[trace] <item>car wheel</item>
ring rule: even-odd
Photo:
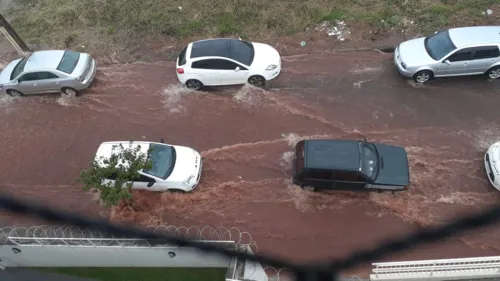
[[[248,80],[249,81],[247,82],[253,86],[258,87],[264,87],[266,85],[266,81],[264,77],[257,75],[253,75],[255,76],[251,76]]]
[[[425,83],[432,79],[433,75],[432,71],[424,70],[416,73],[413,77],[414,81],[418,83]]]
[[[200,90],[203,86],[202,82],[199,81],[199,80],[191,79],[193,80],[188,80],[186,83],[187,88],[195,91]]]
[[[173,193],[188,193],[184,190],[178,189],[169,189],[168,191],[172,192]]]
[[[496,66],[488,70],[486,73],[489,79],[499,79],[500,77],[500,66]]]
[[[9,89],[7,90],[6,91],[6,92],[9,96],[14,97],[20,97],[25,95],[21,92],[17,90]]]
[[[308,186],[305,185],[301,186],[302,189],[306,191],[310,191],[312,192],[316,191],[316,188],[312,186]]]
[[[79,96],[79,92],[78,91],[74,89],[69,87],[62,88],[61,92],[67,96],[72,97],[74,97]]]

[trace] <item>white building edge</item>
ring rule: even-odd
[[[201,267],[227,268],[226,281],[234,281],[238,280],[253,281],[286,280],[288,276],[283,273],[286,269],[275,270],[270,272],[259,263],[207,253],[188,247],[179,247],[166,244],[162,241],[113,237],[97,231],[84,230],[69,226],[34,226],[32,227],[16,227],[0,228],[0,269],[11,267],[188,267],[192,268]],[[374,263],[370,279],[362,279],[358,277],[340,278],[344,280],[500,280],[500,256],[491,257],[397,262]],[[252,254],[258,249],[250,234],[234,228],[193,227],[151,226],[146,229],[159,234],[173,235],[219,245]]]

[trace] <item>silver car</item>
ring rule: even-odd
[[[37,51],[26,57],[21,59],[14,60],[4,68],[0,74],[0,92],[4,92],[11,96],[21,96],[33,94],[52,93],[62,92],[64,94],[70,96],[77,96],[81,90],[88,88],[94,79],[96,71],[96,61],[88,54],[71,51],[55,50],[49,50],[47,51]]]
[[[455,28],[436,33],[431,36],[409,40],[402,43],[396,48],[394,55],[394,62],[399,72],[404,76],[412,78],[419,83],[424,83],[435,77],[440,77],[474,75],[484,74],[491,79],[500,79],[500,26],[476,26],[474,27],[467,27]]]

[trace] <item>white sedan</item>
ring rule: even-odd
[[[490,146],[485,155],[484,162],[485,160],[485,166],[488,178],[492,185],[498,190],[500,190],[500,141]]]
[[[166,144],[162,141],[159,143],[155,142],[129,141],[105,142],[100,145],[96,153],[95,160],[102,165],[104,159],[108,159],[114,154],[118,153],[121,147],[133,149],[140,145],[140,153],[148,154],[148,159],[152,161],[152,169],[139,171],[140,178],[133,182],[132,189],[143,189],[153,191],[169,191],[191,192],[198,184],[201,176],[202,166],[202,162],[201,155],[195,150],[191,148]],[[111,182],[114,180],[112,176],[104,181]]]
[[[243,40],[224,38],[217,38],[194,42],[187,45],[181,52],[177,60],[176,66],[178,79],[190,89],[194,90],[198,90],[205,86],[232,85],[243,84],[248,83],[257,87],[262,87],[266,85],[268,81],[277,77],[281,70],[281,59],[280,55],[276,49],[266,44],[243,41]]]

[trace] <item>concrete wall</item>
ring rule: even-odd
[[[108,247],[104,246],[94,247],[68,246],[53,245],[37,246],[22,246],[2,245],[0,248],[0,263],[7,267],[126,267],[130,266],[137,267],[208,267],[227,268],[229,264],[229,259],[221,256],[210,254],[206,254],[192,248],[182,247]],[[16,249],[22,251],[15,254]]]

